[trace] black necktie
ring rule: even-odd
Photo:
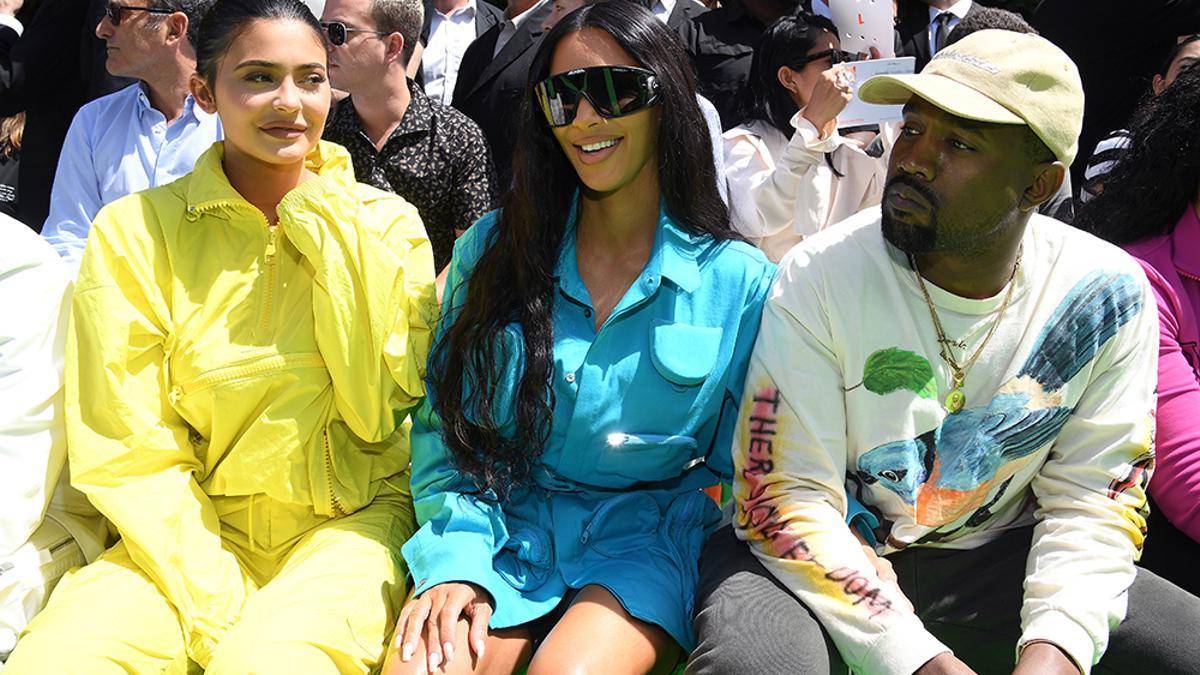
[[[943,12],[934,19],[937,24],[934,43],[934,53],[940,52],[945,46],[950,32],[949,23],[954,14],[948,12]]]

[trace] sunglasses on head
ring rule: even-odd
[[[814,61],[818,61],[824,59],[829,58],[832,64],[837,64],[851,62],[857,60],[857,54],[841,50],[833,49],[829,49],[811,54],[808,54],[797,63],[795,67],[799,69]]]
[[[152,7],[140,7],[127,5],[116,3],[107,3],[105,11],[105,15],[114,26],[120,25],[124,12],[131,12],[138,11],[153,14],[166,15],[173,14],[176,10],[166,8]]]
[[[566,126],[574,120],[581,100],[585,98],[600,117],[615,118],[631,114],[646,108],[657,102],[660,95],[660,85],[656,75],[651,71],[643,68],[613,65],[576,69],[548,77],[535,86],[537,99],[549,125],[553,127]]]
[[[320,24],[326,32],[329,42],[333,46],[338,46],[342,45],[347,41],[349,33],[367,33],[379,36],[387,35],[388,33],[381,31],[377,31],[366,29],[353,28],[347,27],[343,22],[321,22]]]

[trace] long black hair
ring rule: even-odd
[[[1103,192],[1084,203],[1076,217],[1076,225],[1120,246],[1170,231],[1196,196],[1200,183],[1200,67],[1189,67],[1159,96],[1146,98],[1135,113],[1130,128],[1129,147],[1105,180]]]
[[[531,66],[520,114],[511,190],[501,201],[502,213],[470,277],[462,310],[435,347],[430,371],[432,406],[444,425],[443,435],[459,470],[472,479],[480,490],[492,490],[502,498],[527,480],[548,436],[554,402],[550,381],[554,370],[552,312],[555,295],[555,270],[572,200],[582,184],[535,102],[533,86],[550,75],[551,60],[560,41],[567,35],[589,28],[602,29],[642,66],[656,73],[661,84],[657,152],[660,192],[669,216],[690,232],[717,240],[739,238],[730,228],[728,212],[718,193],[711,143],[696,99],[694,74],[679,41],[646,8],[621,0],[582,7],[564,18],[543,39]],[[511,363],[503,361],[509,326],[520,325],[525,364],[515,394],[498,398],[512,401],[513,411],[495,411],[499,385]],[[504,432],[498,418],[512,422]]]
[[[745,97],[742,102],[744,121],[760,120],[768,122],[788,138],[794,133],[790,121],[799,110],[789,91],[779,82],[777,73],[783,65],[798,70],[802,68],[805,58],[824,31],[837,36],[837,29],[829,19],[801,11],[792,15],[781,17],[767,28],[754,52]]]
[[[309,8],[299,0],[217,0],[205,14],[200,24],[195,47],[198,72],[211,87],[214,83],[220,62],[238,36],[255,20],[288,20],[297,21],[310,27],[322,46],[326,45],[325,33]]]

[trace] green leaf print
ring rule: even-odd
[[[868,358],[864,367],[863,385],[871,392],[882,395],[903,389],[914,392],[920,397],[934,400],[938,395],[931,365],[925,358],[915,353],[893,347],[872,353]]]

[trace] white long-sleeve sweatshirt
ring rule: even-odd
[[[724,132],[724,172],[729,185],[729,203],[735,228],[763,250],[773,262],[778,262],[796,243],[833,223],[841,221],[863,209],[880,204],[887,171],[886,151],[890,149],[895,133],[893,125],[883,125],[881,132],[884,154],[878,158],[867,155],[863,150],[874,138],[873,134],[859,133],[844,137],[836,132],[823,138],[810,122],[798,112],[791,120],[794,131],[789,138],[767,122],[758,119]],[[833,166],[843,175],[836,175],[825,158],[831,152]]]
[[[69,313],[71,277],[67,266],[48,243],[23,224],[6,216],[0,216],[0,512],[0,560],[23,546],[46,517],[54,518],[76,539],[89,562],[102,551],[106,531],[102,519],[82,495],[68,485],[66,473],[66,438],[63,415],[63,363],[67,317]]]
[[[905,256],[882,238],[879,209],[871,209],[803,241],[786,256],[768,299],[734,439],[736,529],[767,568],[819,617],[849,665],[858,672],[907,674],[946,649],[878,576],[844,522],[848,492],[879,517],[878,552],[883,555],[911,545],[972,549],[1009,528],[1035,524],[1021,615],[1022,635],[1018,648],[1033,640],[1048,640],[1065,650],[1087,674],[1106,649],[1109,630],[1122,620],[1145,525],[1145,489],[1153,462],[1157,320],[1155,300],[1137,264],[1119,249],[1051,219],[1034,214],[1027,227],[1010,307],[965,380],[966,408],[950,415],[942,405],[950,389],[950,369],[940,356],[932,317]],[[956,352],[961,363],[979,347],[998,312],[1007,288],[988,300],[965,299],[926,283],[948,338],[967,343]]]

